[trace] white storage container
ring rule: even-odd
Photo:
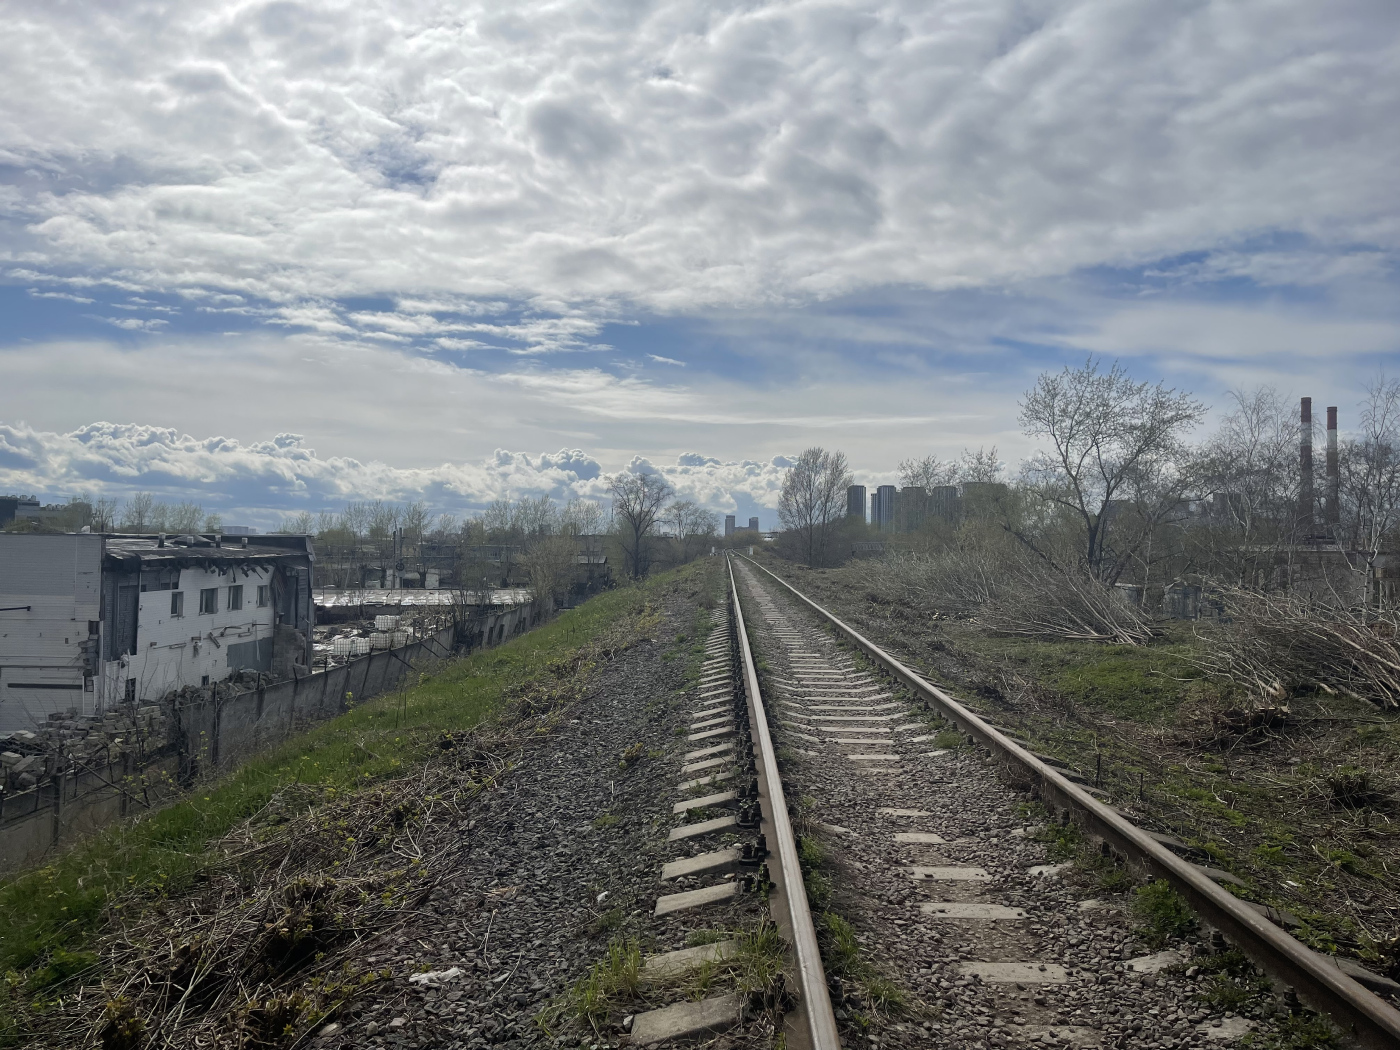
[[[394,647],[399,647],[407,645],[409,640],[409,632],[405,630],[396,630],[392,632],[392,643]]]
[[[335,656],[344,657],[352,655],[356,639],[346,636],[339,636],[332,639],[332,654]]]
[[[392,631],[398,628],[400,623],[400,617],[396,615],[380,615],[375,617],[375,625],[376,631],[383,632]]]
[[[371,649],[381,650],[390,648],[392,637],[389,633],[381,632],[375,632],[370,635],[369,641]]]
[[[371,650],[371,643],[370,639],[359,637],[351,638],[352,646],[351,656],[361,656],[369,654]]]

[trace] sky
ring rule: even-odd
[[[197,501],[232,522],[272,528],[288,515],[360,499],[425,500],[436,510],[465,514],[502,495],[602,496],[613,471],[660,470],[683,496],[771,527],[787,463],[810,444],[845,450],[862,483],[894,482],[900,459],[994,445],[1011,466],[1033,449],[1017,425],[1017,400],[1040,372],[1098,356],[1227,409],[1230,391],[1264,384],[1342,408],[1343,430],[1367,380],[1400,362],[1400,7],[1391,0],[1182,0],[951,0],[786,2],[597,0],[501,3],[9,0],[0,56],[0,490],[60,499],[78,493]]]

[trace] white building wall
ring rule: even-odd
[[[235,671],[228,664],[228,645],[266,639],[270,645],[276,618],[271,600],[271,569],[252,569],[247,575],[240,568],[220,574],[217,570],[185,569],[180,571],[178,592],[183,594],[183,615],[171,616],[171,590],[148,590],[140,593],[136,652],[123,663],[115,661],[109,666],[111,685],[108,695],[119,700],[125,693],[125,679],[135,678],[137,700],[154,700],[179,687],[218,682]],[[200,614],[200,591],[209,588],[217,589],[219,610],[212,614]],[[243,586],[243,608],[237,611],[228,609],[228,588],[235,585]],[[257,603],[258,586],[268,586],[268,604],[260,608]]]
[[[0,534],[0,611],[0,654],[0,734],[33,727],[35,722],[46,721],[49,713],[74,708],[87,715],[97,708],[97,696],[92,679],[85,679],[83,649],[89,638],[89,626],[100,619],[102,537],[94,535],[60,535]]]

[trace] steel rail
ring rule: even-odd
[[[769,864],[777,892],[770,897],[778,914],[779,926],[790,941],[795,959],[799,1022],[792,1041],[812,1050],[840,1050],[841,1045],[798,855],[798,849],[777,764],[775,752],[742,611],[731,559],[726,558],[738,651],[740,655],[757,771],[760,779],[760,802],[770,833],[766,836],[770,850],[777,851],[777,871]]]
[[[1038,782],[1041,796],[1078,813],[1088,829],[1126,857],[1173,885],[1207,924],[1219,930],[1254,963],[1284,985],[1291,986],[1305,1003],[1332,1016],[1334,1021],[1365,1045],[1382,1050],[1400,1048],[1400,1012],[1338,969],[1333,960],[1312,951],[1113,810],[922,677],[768,569],[745,556],[744,560],[769,576],[933,708],[993,752],[1012,760]]]

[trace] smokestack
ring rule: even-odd
[[[1314,490],[1311,403],[1311,397],[1302,397],[1301,402],[1300,439],[1300,468],[1299,523],[1304,541],[1312,535],[1314,524]]]
[[[1337,408],[1333,406],[1327,408],[1327,433],[1326,472],[1327,482],[1325,516],[1327,525],[1335,530],[1340,525],[1339,500],[1339,461],[1337,419]]]

